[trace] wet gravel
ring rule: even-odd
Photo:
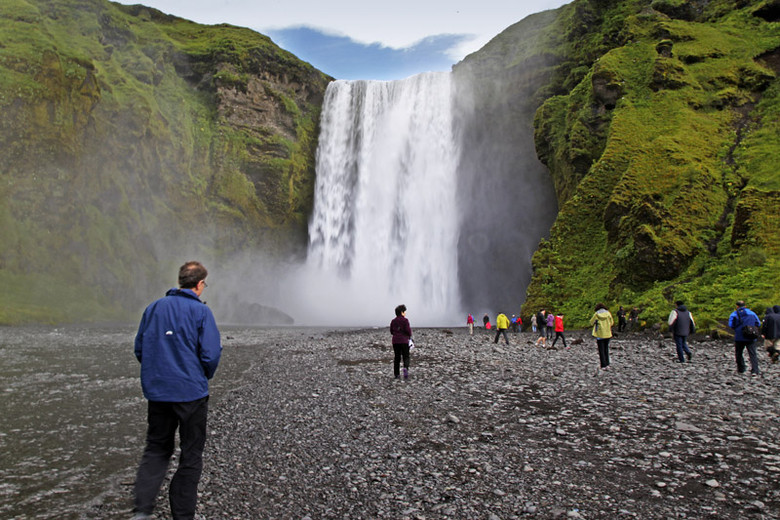
[[[692,341],[693,363],[678,364],[671,339],[652,335],[621,336],[612,341],[610,370],[599,371],[595,341],[584,332],[568,333],[569,349],[534,347],[531,333],[510,334],[511,345],[493,344],[493,336],[479,329],[471,337],[462,329],[417,329],[409,381],[392,378],[392,351],[387,330],[312,332],[291,329],[258,339],[231,337],[224,340],[225,356],[245,368],[242,383],[213,398],[198,518],[209,519],[389,519],[638,518],[642,519],[703,518],[780,518],[780,466],[778,400],[780,393],[780,365],[770,365],[761,351],[762,378],[736,373],[732,344],[700,337]],[[161,498],[157,518],[168,518],[166,500]],[[131,489],[124,481],[125,505]],[[100,515],[112,514],[101,505]]]

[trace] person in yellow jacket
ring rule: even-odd
[[[596,305],[594,313],[589,323],[593,326],[592,335],[596,338],[600,360],[600,365],[602,370],[607,369],[610,363],[609,356],[609,343],[612,336],[613,317],[604,304],[600,303]]]
[[[503,334],[505,341],[508,346],[509,343],[507,334],[507,330],[510,324],[510,321],[504,313],[499,313],[496,320],[496,334],[495,338],[494,343],[498,343],[500,334]]]

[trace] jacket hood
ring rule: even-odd
[[[609,311],[605,309],[601,309],[597,311],[596,310],[596,315],[599,320],[608,320],[610,315]]]
[[[682,311],[686,311],[688,310],[686,306],[686,305],[682,304],[684,305],[679,305],[677,308],[677,310]]]
[[[774,305],[772,309],[773,309],[774,313],[780,313],[780,305]]]

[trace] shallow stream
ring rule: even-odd
[[[117,501],[126,502],[129,513],[135,467],[143,449],[146,407],[139,383],[139,365],[133,354],[134,326],[115,327],[0,327],[0,463],[0,517],[11,519],[56,518],[92,518],[105,505],[115,509]],[[241,384],[242,374],[264,355],[265,347],[276,336],[270,329],[221,328],[224,348],[222,361],[211,387],[212,403],[219,401],[221,395]]]

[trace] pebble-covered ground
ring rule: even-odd
[[[612,366],[599,371],[595,341],[585,331],[568,334],[569,349],[534,347],[532,333],[509,334],[511,345],[493,344],[493,335],[478,329],[472,337],[462,329],[416,329],[410,380],[395,380],[392,375],[392,351],[387,330],[308,332],[278,332],[261,352],[249,341],[229,337],[223,342],[230,357],[246,356],[245,383],[213,402],[199,509],[199,519],[440,519],[584,518],[701,519],[780,518],[780,407],[780,365],[769,365],[765,351],[760,350],[763,378],[736,373],[733,344],[721,340],[693,339],[693,363],[678,364],[671,339],[647,334],[614,338],[611,347]],[[161,498],[158,518],[167,517],[167,501]]]

